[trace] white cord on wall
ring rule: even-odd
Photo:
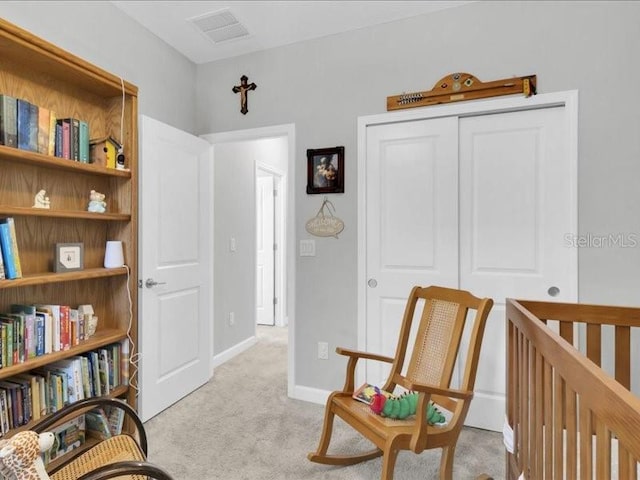
[[[130,270],[128,265],[124,265],[127,271],[127,292],[129,304],[129,319],[127,331],[127,337],[130,345],[129,360],[130,367],[129,378],[129,386],[135,390],[137,398],[139,393],[139,389],[137,382],[138,365],[140,354],[136,352],[136,345],[131,335],[131,331],[133,322],[133,305],[130,286]]]

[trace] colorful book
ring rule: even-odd
[[[364,403],[370,405],[376,392],[376,386],[368,383],[365,383],[357,389],[352,395],[354,399]],[[388,398],[393,396],[392,393],[381,390],[378,390],[382,393]]]
[[[121,434],[124,422],[125,414],[124,410],[115,406],[108,406],[105,410],[107,417],[108,422],[111,435],[115,436]]]
[[[82,120],[79,120],[79,161],[83,163],[89,163],[90,155],[90,148],[89,127],[88,123]]]
[[[10,147],[17,147],[17,98],[8,95],[0,94],[0,144]]]
[[[22,99],[17,99],[17,140],[18,148],[25,150],[37,152],[38,112],[38,106],[34,105],[27,101]]]
[[[3,260],[5,272],[5,277],[8,279],[13,279],[20,278],[17,272],[16,265],[11,238],[9,226],[7,223],[0,223],[0,248],[2,251]]]
[[[49,121],[49,142],[48,147],[47,154],[51,156],[56,156],[56,149],[57,119],[57,115],[54,111],[50,110]]]
[[[62,151],[63,143],[63,133],[62,124],[56,119],[55,131],[54,152],[55,157],[63,158],[63,149]]]
[[[50,122],[50,110],[43,107],[38,107],[38,121],[37,144],[37,150],[39,153],[47,155],[49,151]]]
[[[87,431],[89,431],[99,438],[103,439],[110,438],[112,435],[107,416],[102,408],[96,408],[86,413],[85,418]]]
[[[66,119],[58,119],[57,122],[61,129],[61,143],[60,141],[61,149],[61,157],[67,159],[71,159],[71,125],[70,121],[67,117]]]
[[[7,217],[9,218],[0,219],[0,226],[6,224],[8,229],[9,239],[11,246],[11,253],[15,276],[14,278],[22,278],[22,273],[21,264],[18,246],[17,238],[17,234],[13,217]],[[7,265],[6,257],[5,260],[5,269]],[[4,244],[2,244],[3,251],[4,253]]]
[[[36,309],[35,305],[12,304],[10,307],[10,312],[14,314],[20,313],[24,314],[24,332],[25,354],[26,359],[34,358],[36,355]]]
[[[70,134],[71,152],[71,159],[76,161],[80,161],[80,144],[79,139],[80,131],[79,120],[74,118],[70,119],[71,130]]]
[[[54,446],[45,453],[44,463],[46,464],[53,460],[62,456],[83,445],[86,439],[86,419],[85,415],[79,415],[57,427],[55,427],[50,430],[55,436]]]
[[[4,266],[4,262],[2,252],[1,243],[0,245],[0,280],[5,279],[6,277]]]

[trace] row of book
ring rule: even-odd
[[[15,222],[12,216],[7,218],[0,218],[0,279],[14,279],[22,277],[22,271],[16,233]]]
[[[110,394],[119,385],[128,385],[128,344],[124,341],[117,343],[51,363],[26,373],[19,374],[0,380],[0,435],[59,410],[66,405],[83,399]]]
[[[89,163],[90,147],[89,126],[86,121],[72,117],[58,118],[56,113],[49,109],[36,105],[25,100],[4,94],[0,94],[0,144],[7,146],[72,160]]]
[[[125,414],[123,410],[113,406],[109,406],[104,408],[96,408],[84,414],[78,416],[50,430],[54,435],[54,445],[45,453],[43,458],[45,465],[71,451],[83,445],[89,436],[103,439],[118,435],[122,432]]]
[[[0,313],[0,368],[12,366],[49,353],[68,350],[72,347],[89,338],[89,322],[93,314],[93,308],[89,305],[80,305],[74,308],[68,305],[48,304],[11,304],[9,312]]]

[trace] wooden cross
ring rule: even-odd
[[[248,101],[248,91],[255,90],[258,86],[254,83],[248,84],[248,77],[245,75],[241,75],[241,85],[233,87],[233,93],[241,93],[241,113],[245,115],[248,111],[247,105]]]

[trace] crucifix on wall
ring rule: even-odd
[[[247,103],[248,105],[248,92],[257,88],[257,85],[254,83],[248,84],[248,77],[245,75],[241,75],[241,84],[233,87],[233,93],[240,93],[241,105],[241,113],[245,115],[248,111]]]

